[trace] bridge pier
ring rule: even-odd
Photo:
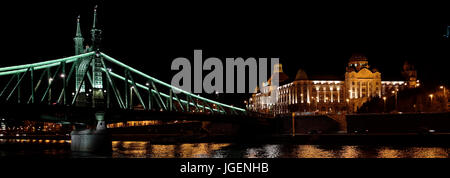
[[[95,114],[96,119],[97,121],[97,125],[96,129],[77,129],[71,132],[71,150],[79,152],[111,152],[112,147],[111,138],[111,134],[107,130],[106,124],[104,118],[104,112],[100,112]]]

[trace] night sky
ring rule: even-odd
[[[167,3],[141,3],[129,1],[118,2],[96,1],[80,1],[70,2],[62,1],[41,3],[23,2],[4,4],[0,7],[2,46],[0,50],[3,55],[0,66],[35,62],[73,55],[73,38],[75,33],[76,17],[81,14],[81,24],[85,41],[90,42],[89,31],[92,25],[92,12],[94,5],[98,4],[99,21],[104,33],[102,51],[144,72],[169,83],[175,72],[170,71],[171,61],[177,57],[186,57],[193,60],[193,49],[202,49],[204,58],[213,57],[224,59],[228,57],[279,57],[286,73],[293,79],[298,69],[302,68],[310,75],[326,75],[343,76],[348,60],[353,53],[363,53],[368,57],[370,65],[379,69],[382,73],[383,79],[400,79],[403,61],[407,60],[416,65],[419,79],[423,81],[437,82],[448,81],[448,67],[445,63],[450,59],[450,41],[443,38],[447,24],[450,24],[450,10],[439,4],[432,5],[388,4],[381,5],[367,4],[262,4],[258,2],[238,3],[233,2],[209,3],[204,2],[190,3],[171,2]]]

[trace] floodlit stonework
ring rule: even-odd
[[[328,80],[309,78],[306,72],[302,69],[298,70],[296,77],[292,82],[287,83],[287,77],[280,77],[280,86],[263,85],[261,88],[256,88],[257,92],[252,95],[248,102],[247,109],[256,112],[278,115],[295,113],[300,114],[311,114],[318,113],[322,114],[335,113],[349,113],[356,112],[361,105],[375,97],[381,98],[385,96],[388,97],[394,95],[399,91],[409,87],[416,87],[420,85],[417,79],[417,74],[409,64],[405,63],[404,70],[405,81],[382,81],[380,72],[376,69],[370,67],[366,57],[355,53],[350,59],[346,68],[345,80]],[[271,102],[266,98],[275,92],[279,93],[276,102]],[[283,72],[281,64],[273,71],[280,72],[280,76],[287,76]]]

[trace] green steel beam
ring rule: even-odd
[[[28,71],[23,74],[22,75],[16,84],[13,89],[10,93],[6,100],[7,101],[8,101],[16,89],[21,83],[26,74],[30,69],[29,67],[27,70]],[[19,75],[18,73],[17,75]]]
[[[0,76],[15,74],[22,73],[27,71],[27,69],[20,69],[18,70],[8,71],[4,72],[0,72]],[[59,63],[52,63],[54,64],[49,64],[41,66],[35,67],[34,66],[34,70],[47,69],[51,67],[59,66],[61,64]]]
[[[203,106],[207,105],[212,114],[214,114],[214,111],[210,104],[207,102],[202,103],[205,105]]]
[[[110,75],[119,79],[123,81],[126,79],[124,77],[117,74],[113,72],[110,72]],[[160,96],[167,98],[171,97],[170,96],[166,94],[158,92],[157,90],[151,89],[152,93],[159,94],[160,94]],[[136,83],[136,86],[143,89],[147,89],[148,91],[149,87],[148,87],[138,83]],[[190,105],[198,107],[198,105],[194,102],[190,104]],[[221,112],[219,110],[215,109],[213,109],[217,112]],[[186,101],[182,100],[181,101],[182,103],[186,103]],[[128,83],[131,83],[130,79],[129,81],[128,79]],[[102,69],[103,71],[107,71],[103,68]],[[207,106],[206,109],[209,109]],[[202,106],[201,104],[200,106]],[[162,103],[162,100],[161,101]]]
[[[189,97],[190,96],[186,95],[186,112],[189,112],[190,110],[189,101]]]
[[[106,106],[109,110],[110,106],[110,92],[111,88],[109,82],[106,82],[107,87],[106,85],[107,90],[106,88],[106,96],[107,94],[106,98],[107,96],[106,101]]]
[[[181,103],[181,102],[176,93],[173,93],[176,99],[177,100],[180,107],[183,112],[185,111],[185,110],[182,104]]]
[[[61,67],[60,65],[56,70],[52,77],[50,78],[49,76],[48,81],[48,85],[46,90],[45,91],[43,96],[42,97],[40,102],[42,103],[45,98],[47,95],[47,93],[49,97],[48,100],[49,104],[51,100],[51,94],[50,92],[52,84],[54,83],[53,80],[56,80],[56,76],[59,71]],[[50,75],[50,71],[47,72],[48,76]]]
[[[84,72],[83,77],[78,87],[77,88],[76,92],[74,96],[71,104],[72,106],[74,105],[79,93],[82,86],[86,79],[88,71],[89,71],[89,68]],[[93,58],[91,58],[87,66],[91,66],[90,65],[93,60]]]
[[[90,74],[91,73],[87,73],[87,77],[89,82],[91,86],[94,86],[93,80],[91,79],[93,79]]]
[[[185,94],[198,99],[203,100],[207,102],[211,103],[225,107],[234,109],[242,112],[246,112],[246,110],[241,108],[236,107],[229,105],[217,102],[203,97],[197,96],[189,92],[185,91],[181,89],[170,85],[157,79],[150,76],[131,67],[107,55],[103,53],[100,54],[106,59],[126,69],[130,70],[130,71],[142,76],[143,77],[162,85],[169,88],[173,89],[174,91],[178,91]]]
[[[36,63],[20,65],[13,66],[0,68],[0,72],[13,70],[30,68],[31,67],[37,67],[41,66],[46,65],[63,62],[64,61],[67,63],[73,62],[77,60],[79,58],[81,58],[93,55],[94,53],[95,52],[91,52],[83,54],[69,57],[53,60],[45,61]]]
[[[40,76],[38,81],[35,87],[34,88],[35,93],[38,89],[41,83],[44,76],[49,70],[48,69],[41,73],[41,76]],[[33,102],[32,101],[32,97],[30,94],[30,96],[27,103]]]
[[[51,92],[51,86],[50,89],[49,87],[47,91],[46,89],[46,94],[48,90],[49,93],[48,98],[47,100],[47,103],[50,104],[51,100],[51,95],[52,97]],[[51,78],[50,74],[51,76],[51,68],[49,68],[47,75],[47,79],[50,79]],[[48,85],[46,86],[50,86],[53,81],[47,80]]]
[[[101,57],[100,59],[102,66],[102,68],[101,68],[105,73],[107,77],[108,82],[112,89],[114,93],[116,98],[118,101],[119,106],[123,109],[125,108],[120,93],[116,87],[113,80],[112,79],[110,73],[110,71],[108,71],[105,64],[103,59]]]
[[[148,97],[148,110],[151,110],[152,108],[152,93],[150,89],[148,88],[147,87]],[[149,85],[149,82],[147,82],[146,85]]]
[[[153,90],[155,90],[161,105],[162,105],[164,110],[167,110],[167,108],[165,104],[164,103],[164,102],[161,97],[161,94],[158,90],[153,81],[150,82],[153,88]]]
[[[216,105],[224,112],[222,113],[227,113],[225,109],[221,106],[220,105]]]
[[[0,97],[3,96],[4,93],[9,86],[12,82],[17,76],[18,75],[13,75],[5,86],[0,94]]]
[[[75,70],[75,66],[78,64],[74,63],[73,63],[68,75],[65,75],[66,83],[67,86],[67,82],[68,84],[70,80],[74,70]],[[60,95],[59,95],[57,103],[60,103],[64,93],[62,92],[66,92],[64,88],[63,91],[61,91]],[[64,105],[68,104],[66,103],[68,102],[64,102]]]
[[[172,100],[173,96],[173,90],[171,89],[169,89],[169,93],[170,97],[168,98],[169,104],[169,111],[172,111],[173,109],[173,98]]]
[[[161,101],[157,99],[156,98],[155,93],[154,95],[154,90],[150,89],[150,87],[148,87],[148,90],[151,91],[151,96],[153,97],[157,104],[160,110],[161,109],[165,109],[162,107],[162,103],[160,103]]]
[[[35,96],[34,81],[34,68],[32,67],[30,71],[30,75],[31,87],[30,86],[31,91],[31,95],[32,99],[31,102],[34,103],[35,103]]]
[[[21,85],[19,84],[17,88],[17,103],[20,103],[21,101]],[[26,75],[26,73],[23,74]],[[30,67],[29,69],[31,69]]]
[[[64,62],[66,61],[62,62],[61,63],[62,70],[60,78],[61,77],[63,81],[63,104],[66,105],[67,99],[67,91],[66,86],[67,88],[67,82],[66,78],[67,78],[65,71],[66,66],[65,65],[66,63]],[[59,98],[57,99],[59,100]],[[59,101],[57,102],[59,103]]]
[[[189,105],[195,106],[198,110],[198,106],[196,102],[190,103],[188,98],[192,97],[204,103],[202,106],[204,109],[208,109],[212,111],[216,110],[221,113],[226,112],[223,107],[229,108],[232,112],[240,111],[245,113],[245,109],[238,108],[236,107],[221,103],[202,97],[195,95],[191,93],[170,85],[128,66],[121,62],[110,57],[103,53],[100,54],[106,59],[117,65],[118,65],[151,81],[153,89],[151,89],[140,84],[133,84],[136,86],[135,89],[137,92],[137,87],[143,88],[151,91],[149,97],[149,105],[151,102],[151,96],[154,93],[158,95],[159,101],[156,99],[157,103],[162,105],[164,109],[168,109],[167,108],[162,100],[161,96],[169,99],[171,108],[173,108],[173,100],[177,100],[183,110],[182,103],[186,103],[186,110],[189,111]],[[25,72],[26,73],[32,66],[33,70],[47,69],[47,74],[50,74],[48,69],[55,66],[59,66],[57,70],[54,75],[53,79],[56,79],[56,75],[61,65],[65,66],[65,63],[70,63],[76,61],[80,58],[87,57],[96,53],[94,52],[91,52],[83,54],[69,57],[41,62],[7,67],[0,68],[0,76],[6,75],[17,74]],[[163,93],[160,93],[153,82],[155,82],[169,88],[169,91],[171,91],[170,96]],[[185,94],[187,97],[187,101],[180,100],[176,94],[172,92],[175,91]],[[113,90],[118,100],[119,100],[119,104],[123,105],[120,95],[117,90]],[[33,94],[39,86],[41,79],[40,80],[34,88],[32,95],[29,100],[34,100]],[[19,76],[14,75],[10,81],[0,94],[2,96],[6,89],[15,77]],[[209,104],[210,103],[216,104],[216,105],[223,110],[218,110],[211,107]],[[104,70],[107,74],[107,77],[109,72],[104,64],[102,59]],[[47,95],[49,89],[52,83],[50,83],[43,98]],[[63,88],[67,86],[68,79],[65,79]],[[109,76],[110,83],[114,88],[111,77]],[[127,79],[126,85],[130,82],[134,82]],[[79,89],[77,93],[72,102],[72,104],[79,92]],[[61,93],[63,96],[66,91],[65,89]],[[34,82],[32,80],[32,87],[34,86]],[[61,97],[59,97],[57,102],[59,102]],[[69,78],[70,78],[71,74],[68,74]],[[44,76],[41,74],[41,78]],[[144,108],[146,106],[143,104]],[[62,72],[65,74],[65,71]],[[23,77],[25,74],[21,76]],[[122,78],[122,80],[126,80]]]
[[[129,107],[130,103],[128,97],[129,97],[128,84],[128,77],[127,70],[126,68],[124,73],[125,75],[125,80],[122,80],[125,82],[124,87],[124,95],[125,93],[124,97],[126,109],[127,109],[131,108]]]
[[[145,110],[146,108],[145,103],[144,103],[138,90],[135,82],[133,78],[134,77],[132,77],[130,72],[128,72],[129,77],[132,82],[133,88],[134,92],[135,91],[137,98],[138,96],[139,101],[142,105],[144,108]],[[131,95],[130,97],[132,97]]]
[[[190,105],[194,106],[196,111],[198,112],[199,110],[197,105],[194,100],[189,96],[191,95],[186,95],[187,99],[187,104]]]
[[[197,112],[201,111],[200,110],[199,108],[200,108],[197,103],[197,101],[194,101],[191,96],[190,98],[195,107]]]

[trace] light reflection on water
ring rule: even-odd
[[[89,154],[74,154],[70,152],[70,140],[9,139],[0,139],[0,157],[5,156],[16,156],[14,154],[21,156],[31,156],[38,155],[42,156],[73,157],[102,157],[125,158],[450,158],[450,146],[387,146],[365,145],[307,145],[285,144],[261,144],[255,145],[223,143],[196,143],[174,144],[152,144],[146,141],[112,141],[112,154],[105,156],[101,156]],[[9,145],[16,145],[12,149]],[[30,148],[26,145],[32,145]],[[41,149],[38,148],[45,147]]]
[[[236,158],[322,158],[450,158],[450,147],[437,147],[415,146],[380,146],[366,145],[356,146],[350,145],[334,146],[312,145],[276,144],[248,145],[208,143],[185,144],[175,145],[165,145],[151,144],[148,142],[131,142],[113,141],[113,152],[112,157],[163,158],[223,158],[227,157]]]
[[[184,144],[172,145],[150,144],[150,142],[144,141],[113,141],[112,143],[113,149],[112,157],[117,158],[218,158],[223,157],[219,152],[215,152],[222,148],[227,146],[231,144],[202,143]]]

